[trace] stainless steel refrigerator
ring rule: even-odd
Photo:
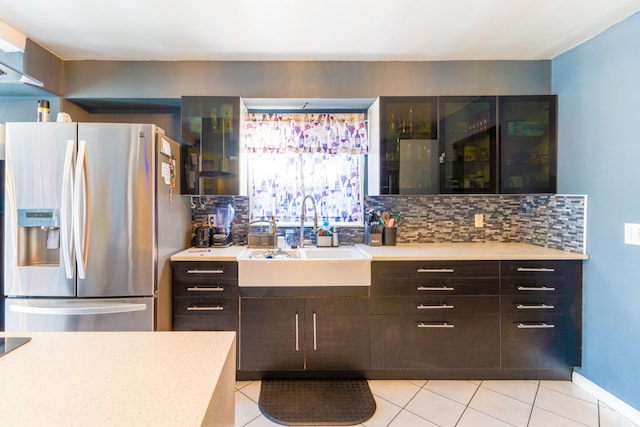
[[[155,125],[90,123],[6,123],[5,249],[5,327],[7,331],[66,331],[169,330],[171,323],[171,297],[170,256],[188,246],[191,223],[190,207],[185,198],[180,197],[179,180],[180,151],[178,144],[161,134]]]

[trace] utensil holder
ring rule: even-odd
[[[391,246],[396,246],[397,228],[393,227],[392,228],[386,227],[385,227],[382,231],[382,245]]]
[[[332,241],[333,241],[332,236],[318,236],[317,239],[317,247],[329,247],[333,246]]]
[[[372,246],[378,246],[382,245],[382,235],[381,231],[378,231],[379,227],[374,225],[374,226],[369,225],[365,227],[365,231],[364,236],[365,244]]]

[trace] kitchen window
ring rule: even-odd
[[[302,199],[307,195],[313,196],[318,210],[318,223],[327,222],[332,225],[363,225],[363,191],[364,159],[368,149],[368,139],[367,124],[364,113],[249,113],[246,122],[243,148],[247,156],[249,195],[249,211],[250,221],[269,220],[273,217],[279,225],[299,225]],[[307,204],[306,209],[312,215],[311,205]]]

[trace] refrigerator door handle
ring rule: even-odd
[[[105,303],[104,305],[100,305],[81,307],[62,307],[32,306],[10,305],[9,310],[13,312],[31,314],[58,315],[91,315],[104,314],[125,313],[129,312],[142,311],[146,310],[147,305],[142,303],[123,303],[111,304]]]
[[[65,269],[65,274],[68,279],[72,279],[74,274],[72,261],[73,251],[73,225],[71,221],[72,216],[71,212],[73,209],[73,158],[75,141],[68,139],[63,170],[62,193],[62,197],[60,213],[61,225],[61,242],[62,256]]]
[[[86,166],[87,162],[86,155],[86,141],[80,140],[78,144],[78,155],[75,169],[74,198],[74,210],[73,214],[75,249],[76,247],[76,258],[78,274],[78,279],[85,279],[88,242],[87,230],[90,219],[89,203],[87,203],[89,195]]]

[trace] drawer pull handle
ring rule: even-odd
[[[223,311],[225,307],[219,306],[188,306],[186,311]]]
[[[445,268],[435,269],[422,268],[418,268],[417,271],[419,273],[454,273],[454,269]]]
[[[224,270],[205,270],[193,269],[191,270],[187,270],[187,273],[190,274],[224,274]]]
[[[447,286],[439,287],[430,287],[420,286],[416,288],[419,291],[452,291],[455,289],[452,287],[445,287]]]
[[[224,291],[224,287],[199,287],[195,286],[197,287],[189,287],[188,286],[187,291],[192,292],[207,292],[211,291],[216,292],[220,292]]]
[[[452,309],[455,307],[452,305],[445,304],[437,305],[425,305],[421,304],[417,306],[418,311],[419,310],[438,309]]]
[[[555,272],[555,268],[543,268],[545,267],[538,268],[518,267],[517,270],[519,272]]]
[[[299,315],[297,312],[295,315],[295,351],[299,351]]]
[[[542,329],[555,328],[555,324],[549,324],[545,322],[539,323],[525,323],[521,322],[517,324],[517,328],[522,329]]]
[[[454,325],[446,322],[442,323],[427,323],[421,322],[417,324],[418,328],[454,328]]]
[[[554,291],[557,289],[554,287],[549,287],[545,286],[535,287],[522,286],[518,286],[517,290],[520,291]]]
[[[517,309],[545,309],[553,309],[556,307],[552,305],[540,304],[518,304],[516,305]]]
[[[317,327],[316,312],[313,312],[313,350],[316,351],[317,351]]]

